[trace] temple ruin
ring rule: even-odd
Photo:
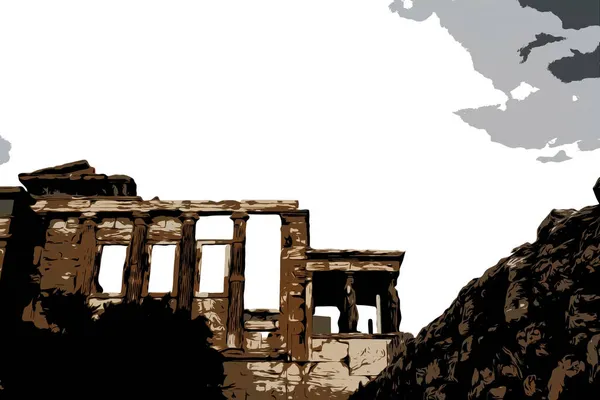
[[[279,399],[344,398],[380,373],[389,362],[400,340],[399,330],[401,315],[396,285],[404,255],[401,251],[318,250],[310,247],[309,212],[299,208],[298,201],[180,201],[144,200],[137,196],[135,182],[131,177],[99,175],[85,160],[19,175],[23,187],[0,187],[0,292],[3,301],[13,301],[20,317],[44,324],[34,297],[13,299],[14,292],[31,293],[61,289],[85,294],[91,302],[98,304],[109,302],[136,302],[147,296],[170,296],[173,307],[195,316],[206,315],[214,334],[212,346],[225,354],[227,396],[232,399]],[[246,309],[244,305],[246,224],[253,215],[279,215],[281,222],[280,309]],[[199,291],[203,251],[208,246],[222,246],[227,253],[222,293],[208,293]],[[152,250],[157,246],[174,246],[174,275],[172,291],[154,294],[148,287],[152,267]],[[98,283],[103,254],[110,246],[127,246],[121,291],[107,291]],[[232,222],[232,239],[200,240],[196,239],[196,228],[206,216],[229,216]],[[358,332],[359,305],[376,306],[377,319],[369,322],[369,332]],[[338,332],[331,333],[327,318],[315,316],[315,307],[334,306],[339,310]],[[25,271],[33,271],[33,279],[24,279]]]

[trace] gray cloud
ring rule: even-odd
[[[572,158],[568,156],[564,150],[559,150],[561,151],[557,152],[554,156],[550,157],[541,156],[537,158],[537,160],[544,163],[551,162],[560,162],[572,159]]]
[[[0,136],[0,165],[8,162],[10,158],[11,143],[4,139]]]
[[[563,82],[569,83],[570,82],[591,78],[600,78],[600,43],[594,52],[588,53],[583,53],[577,50],[570,50],[574,54],[568,57],[564,57],[550,63],[548,68],[552,73]]]
[[[600,25],[600,2],[593,0],[571,0],[567,1],[561,0],[518,0],[523,7],[531,7],[541,12],[551,12],[559,17],[562,22],[562,26],[566,29],[579,29],[595,25]]]
[[[591,2],[569,2],[569,10],[563,9],[564,2],[529,0],[499,0],[482,2],[478,0],[414,0],[412,8],[405,8],[402,0],[395,0],[389,8],[404,18],[420,21],[427,19],[435,12],[441,24],[471,55],[475,69],[491,80],[496,88],[504,92],[510,99],[503,108],[496,106],[462,110],[455,112],[468,124],[487,131],[493,141],[515,148],[541,149],[554,139],[553,147],[577,142],[581,150],[593,150],[600,147],[600,118],[595,111],[600,101],[600,13],[596,20],[587,14],[582,21],[574,19],[573,7],[578,3],[587,10]],[[512,98],[511,94],[523,81],[539,90],[521,100]]]
[[[558,37],[543,33],[535,35],[535,40],[529,43],[525,46],[519,50],[519,54],[521,55],[522,59],[521,63],[526,62],[531,52],[534,48],[541,47],[550,43],[561,41],[567,39],[564,37]]]

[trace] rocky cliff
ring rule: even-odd
[[[480,277],[468,283],[445,313],[426,327],[414,338],[403,344],[394,363],[386,368],[376,379],[353,395],[352,400],[367,399],[437,399],[542,399],[555,400],[576,399],[583,400],[600,398],[600,322],[597,317],[600,312],[600,206],[591,206],[579,210],[569,209],[553,210],[538,228],[536,242],[523,244]]]

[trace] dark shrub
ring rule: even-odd
[[[191,320],[187,315],[172,311],[167,299],[146,299],[140,304],[110,304],[100,311],[98,320],[92,319],[97,310],[86,305],[85,296],[56,293],[43,299],[46,318],[53,329],[41,330],[22,322],[16,330],[3,329],[0,372],[3,388],[0,395],[6,398],[22,398],[32,396],[54,396],[65,398],[133,397],[186,395],[201,399],[225,399],[221,392],[224,378],[222,354],[210,347],[211,332],[204,317]]]

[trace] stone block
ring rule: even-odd
[[[117,218],[115,224],[115,229],[133,230],[133,223],[130,219],[126,218]]]
[[[40,289],[43,290],[60,289],[69,292],[73,292],[75,288],[75,280],[78,268],[80,267],[79,261],[75,260],[60,260],[52,261],[43,259],[40,269],[41,274]]]
[[[282,251],[281,255],[282,259],[291,260],[302,260],[305,258],[306,252],[306,247],[304,246],[293,246],[291,247],[282,249]]]
[[[130,242],[133,230],[133,224],[129,218],[113,218],[111,219],[105,219],[97,226],[96,237],[98,241],[115,242]]]
[[[312,348],[310,351],[310,361],[342,361],[349,355],[349,344],[335,339],[312,339]]]
[[[102,229],[98,229],[96,235],[97,240],[102,241],[108,242],[112,242],[125,243],[130,241],[132,237],[132,230],[128,230],[112,228],[104,228]]]
[[[148,235],[148,239],[154,241],[161,242],[168,241],[166,242],[176,241],[181,238],[181,233],[182,225],[180,221],[176,218],[170,217],[156,217],[153,221],[149,226]]]
[[[0,237],[5,237],[9,235],[11,219],[9,218],[0,218]]]
[[[268,350],[266,344],[263,340],[263,336],[262,336],[261,332],[244,332],[244,348],[250,351]]]
[[[306,385],[306,399],[345,399],[352,393],[356,391],[360,383],[365,384],[370,380],[364,376],[352,376],[347,365],[341,362],[318,362],[309,365],[304,372],[304,382]]]
[[[279,378],[283,377],[283,374],[286,369],[286,363],[282,362],[258,361],[253,362],[248,362],[247,365],[248,370],[256,377],[261,378]]]
[[[227,299],[221,298],[195,298],[192,305],[192,317],[195,318],[199,315],[203,315],[208,320],[208,324],[215,336],[213,339],[213,343],[217,346],[221,346],[220,342],[216,336],[219,332],[224,334],[226,328],[227,314]]]
[[[224,367],[226,376],[224,386],[230,386],[228,392],[230,396],[236,395],[237,396],[245,394],[245,399],[251,400],[276,399],[285,399],[287,391],[286,388],[286,364],[283,362],[225,362]]]
[[[80,256],[79,245],[75,243],[53,243],[49,242],[45,244],[44,249],[42,253],[42,260],[54,261],[63,260],[79,260]]]
[[[379,374],[388,364],[388,339],[349,339],[349,357],[350,361],[349,366],[352,375],[359,376],[367,376]]]
[[[304,365],[295,363],[288,363],[286,372],[287,394],[287,399],[292,400],[299,400],[307,398],[307,389],[308,387],[304,381]]]
[[[116,222],[116,218],[104,218],[98,223],[97,228],[100,229],[114,229],[115,227]]]
[[[122,299],[120,298],[90,298],[88,302],[91,307],[98,307],[98,309],[102,308],[103,309],[106,305],[113,304],[118,304],[122,303]]]
[[[72,218],[66,220],[58,219],[54,219],[50,221],[49,226],[46,232],[46,243],[74,243],[78,242],[80,238],[79,221]]]

